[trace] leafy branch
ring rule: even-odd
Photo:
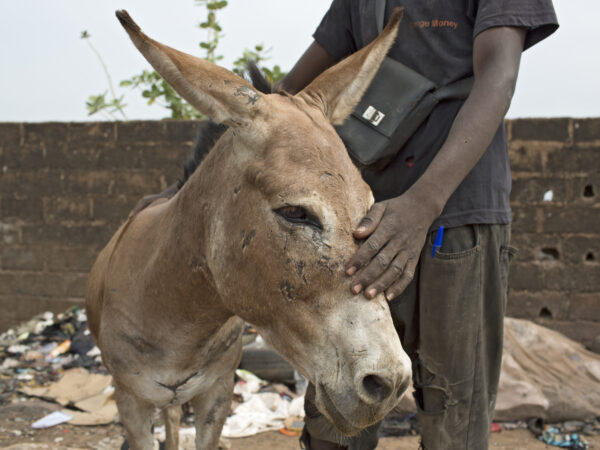
[[[106,99],[107,92],[96,96],[90,96],[86,104],[88,111],[88,115],[92,115],[98,112],[102,112],[108,114],[111,118],[115,119],[114,113],[119,112],[122,116],[124,120],[128,120],[127,116],[124,111],[125,104],[123,102],[124,96],[117,98],[110,73],[103,59],[100,54],[90,41],[91,36],[85,29],[80,36],[81,39],[85,40],[88,45],[100,62],[107,79],[112,98],[108,103]]]
[[[205,21],[200,23],[198,27],[207,31],[207,40],[199,43],[200,48],[206,51],[204,59],[215,64],[218,61],[223,59],[223,55],[216,55],[216,50],[220,40],[224,35],[220,26],[217,21],[217,11],[224,9],[228,4],[227,0],[194,0],[198,6],[204,6],[207,10],[207,16]]]
[[[140,73],[122,81],[118,85],[123,88],[127,87],[140,91],[149,106],[157,105],[170,110],[170,119],[198,119],[205,118],[202,114],[180,97],[172,87],[155,71],[144,70]],[[204,59],[212,63],[222,60],[224,56],[216,54],[220,40],[224,35],[217,19],[218,12],[228,6],[228,0],[194,0],[197,5],[206,8],[206,19],[198,24],[199,28],[206,31],[206,40],[199,43],[200,48],[204,50]],[[89,115],[100,113],[106,117],[115,120],[117,112],[124,120],[128,120],[125,112],[124,95],[117,97],[108,69],[100,54],[90,42],[90,34],[86,31],[82,31],[81,36],[87,43],[98,58],[107,77],[111,98],[107,100],[108,92],[90,96],[86,102],[86,107]],[[243,55],[234,61],[233,72],[243,77],[248,63],[252,61],[257,64],[269,82],[274,84],[286,75],[277,64],[270,68],[259,64],[269,59],[267,51],[261,43],[252,49],[244,50]]]

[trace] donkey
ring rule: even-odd
[[[257,92],[247,81],[225,69],[166,46],[148,37],[124,10],[115,14],[137,48],[156,70],[193,106],[229,128],[178,192],[168,201],[154,204],[127,219],[99,255],[91,271],[86,290],[86,305],[91,333],[102,352],[103,361],[114,379],[117,405],[132,449],[152,449],[151,425],[155,408],[163,410],[167,434],[166,449],[177,449],[181,404],[191,400],[195,415],[197,449],[215,449],[230,406],[235,371],[241,356],[241,337],[245,321],[253,324],[263,337],[316,386],[316,406],[342,433],[352,435],[384,417],[396,404],[407,387],[411,372],[409,360],[402,348],[383,294],[370,301],[351,293],[342,265],[358,248],[351,232],[373,203],[373,195],[355,167],[330,123],[341,123],[359,101],[396,36],[401,11],[396,11],[382,35],[357,53],[327,70],[295,97],[284,92],[266,95]]]

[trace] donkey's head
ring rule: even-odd
[[[348,156],[343,144],[331,125],[340,123],[350,114],[369,84],[395,38],[401,12],[397,11],[380,37],[368,46],[323,73],[295,97],[284,93],[261,95],[246,81],[227,70],[163,45],[147,37],[123,10],[117,16],[139,50],[161,75],[192,105],[218,122],[231,126],[195,176],[211,177],[211,206],[197,209],[210,216],[210,225],[203,231],[207,263],[217,291],[228,309],[256,326],[265,338],[316,385],[316,405],[343,433],[352,434],[380,419],[395,405],[406,388],[411,370],[394,328],[387,303],[382,294],[370,301],[350,293],[349,282],[343,271],[344,264],[358,248],[351,233],[373,202],[373,195]]]

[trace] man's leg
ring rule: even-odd
[[[509,225],[474,225],[447,229],[442,246],[431,259],[433,235],[429,238],[421,256],[418,284],[420,329],[418,357],[414,367],[415,394],[422,432],[422,442],[426,450],[488,449],[489,428],[493,415],[501,363],[504,315],[506,302],[506,283],[509,254]]]

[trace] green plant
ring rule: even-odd
[[[233,64],[234,65],[233,72],[243,77],[245,74],[246,68],[250,62],[254,62],[260,69],[268,81],[272,84],[274,84],[283,78],[287,74],[282,71],[279,65],[274,65],[271,69],[261,64],[263,62],[271,58],[267,55],[271,49],[265,50],[263,44],[259,44],[254,47],[254,50],[245,49],[242,56],[235,60]]]
[[[147,104],[150,106],[156,103],[160,106],[171,111],[170,119],[200,119],[205,117],[179,96],[175,90],[155,71],[143,70],[140,74],[132,76],[132,78],[127,80],[123,80],[119,83],[121,87],[130,87],[136,89],[141,90],[141,95],[147,100]]]
[[[90,48],[97,57],[102,66],[103,70],[106,75],[112,99],[108,101],[106,99],[108,92],[94,96],[93,95],[89,97],[86,103],[86,107],[88,111],[88,115],[92,115],[100,112],[113,119],[116,118],[115,113],[119,112],[124,120],[128,120],[124,110],[126,104],[123,103],[124,96],[117,98],[109,71],[103,59],[100,54],[90,41],[91,35],[85,30],[81,32],[80,38],[86,41],[86,42]]]
[[[221,37],[223,37],[221,26],[217,23],[217,11],[221,10],[227,6],[228,2],[225,0],[194,0],[200,6],[204,6],[207,11],[207,16],[204,22],[201,22],[198,26],[202,29],[207,31],[207,37],[206,41],[200,42],[199,46],[207,52],[203,58],[210,62],[215,63],[223,58],[223,56],[215,54]]]
[[[156,71],[143,70],[142,72],[120,82],[120,87],[139,90],[149,106],[157,105],[170,110],[170,119],[200,119],[204,116],[180,97],[170,85],[164,81]],[[213,63],[223,60],[223,56],[216,53],[220,40],[224,35],[221,27],[217,20],[218,12],[228,6],[228,0],[194,0],[196,4],[206,9],[206,19],[198,24],[199,28],[206,31],[206,40],[199,43],[200,48],[204,50],[204,59]],[[111,96],[107,101],[108,91],[102,94],[90,96],[86,103],[88,115],[101,113],[110,118],[115,119],[118,112],[125,121],[127,118],[124,111],[125,106],[123,102],[124,96],[117,97],[107,68],[98,51],[94,48],[89,39],[90,35],[85,30],[81,35],[99,59],[107,77]],[[286,75],[277,64],[270,68],[260,64],[269,59],[263,45],[256,45],[252,50],[246,49],[241,57],[235,60],[233,70],[236,74],[243,76],[248,62],[253,61],[258,65],[265,76],[271,83],[275,83]]]

